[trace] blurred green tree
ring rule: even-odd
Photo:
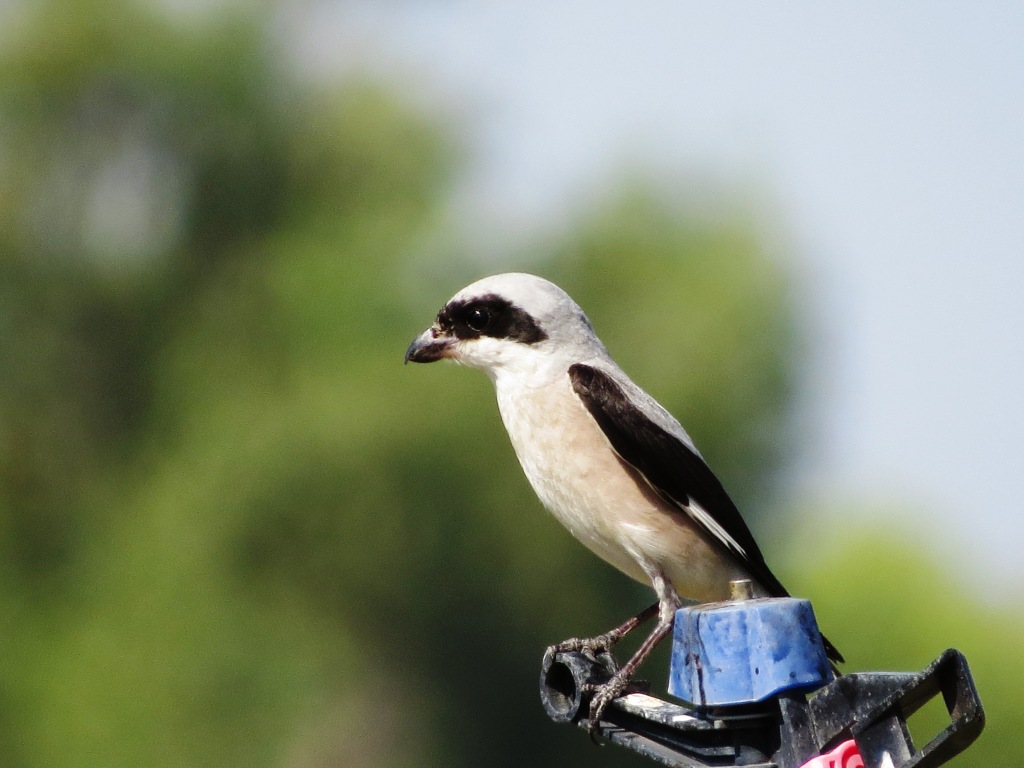
[[[0,55],[0,590],[5,616],[0,667],[0,748],[10,766],[475,766],[644,763],[616,750],[591,750],[579,734],[547,723],[536,700],[536,673],[543,646],[566,635],[601,631],[646,603],[650,596],[584,551],[539,508],[508,447],[486,380],[442,366],[402,370],[403,349],[451,292],[477,276],[469,258],[436,255],[446,191],[457,157],[443,126],[416,113],[390,92],[364,82],[316,88],[293,74],[273,46],[269,17],[236,8],[202,23],[179,24],[156,4],[82,1],[36,3],[5,35]],[[614,355],[680,417],[750,513],[771,512],[770,490],[784,455],[797,341],[787,275],[760,250],[755,227],[742,219],[697,217],[651,185],[626,185],[555,241],[534,246],[531,267],[556,279],[585,306]]]

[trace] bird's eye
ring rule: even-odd
[[[486,309],[477,307],[469,310],[466,317],[466,323],[473,331],[482,332],[487,326],[491,319],[490,312]]]

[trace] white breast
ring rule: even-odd
[[[623,540],[621,516],[612,515],[612,507],[622,507],[624,500],[637,495],[636,486],[630,482],[604,437],[573,391],[567,377],[563,381],[541,388],[516,388],[511,392],[498,390],[499,410],[518,458],[528,479],[541,501],[576,538],[601,557],[634,578],[647,583],[647,578]]]
[[[721,556],[685,515],[658,498],[637,473],[619,460],[599,427],[573,390],[567,374],[542,386],[521,386],[522,382],[495,382],[500,413],[524,472],[541,501],[568,530],[590,550],[632,578],[649,585],[653,574],[659,572],[669,578],[682,596],[702,601],[725,598],[729,578],[737,577],[737,564]]]

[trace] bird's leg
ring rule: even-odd
[[[550,658],[560,652],[572,651],[577,652],[583,651],[594,657],[601,653],[610,653],[613,647],[631,631],[641,624],[647,622],[657,614],[660,603],[656,602],[617,627],[593,638],[571,638],[546,648],[545,658]]]
[[[658,644],[669,632],[672,628],[673,623],[671,619],[666,622],[659,619],[658,624],[634,655],[605,683],[597,690],[590,704],[589,720],[591,729],[596,728],[604,711],[611,702],[623,694],[627,689],[638,668]]]
[[[672,629],[676,610],[680,607],[681,601],[670,582],[659,573],[651,580],[659,597],[659,603],[647,610],[653,613],[653,609],[657,606],[659,618],[657,625],[628,662],[597,690],[590,704],[589,725],[592,735],[596,730],[604,711],[611,702],[625,692],[638,668],[654,649]]]

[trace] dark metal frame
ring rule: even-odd
[[[751,768],[797,768],[848,739],[856,740],[866,768],[937,768],[968,747],[980,735],[986,718],[965,658],[960,652],[950,648],[920,673],[853,673],[839,677],[811,695],[789,691],[758,704],[698,710],[633,691],[611,702],[594,732],[608,742],[619,744],[670,768],[720,768],[736,766]],[[617,671],[611,655],[590,656],[580,652],[564,652],[544,660],[540,684],[542,703],[552,720],[588,727],[586,717],[593,691]],[[926,703],[941,694],[951,723],[918,750],[912,741],[906,720]]]

